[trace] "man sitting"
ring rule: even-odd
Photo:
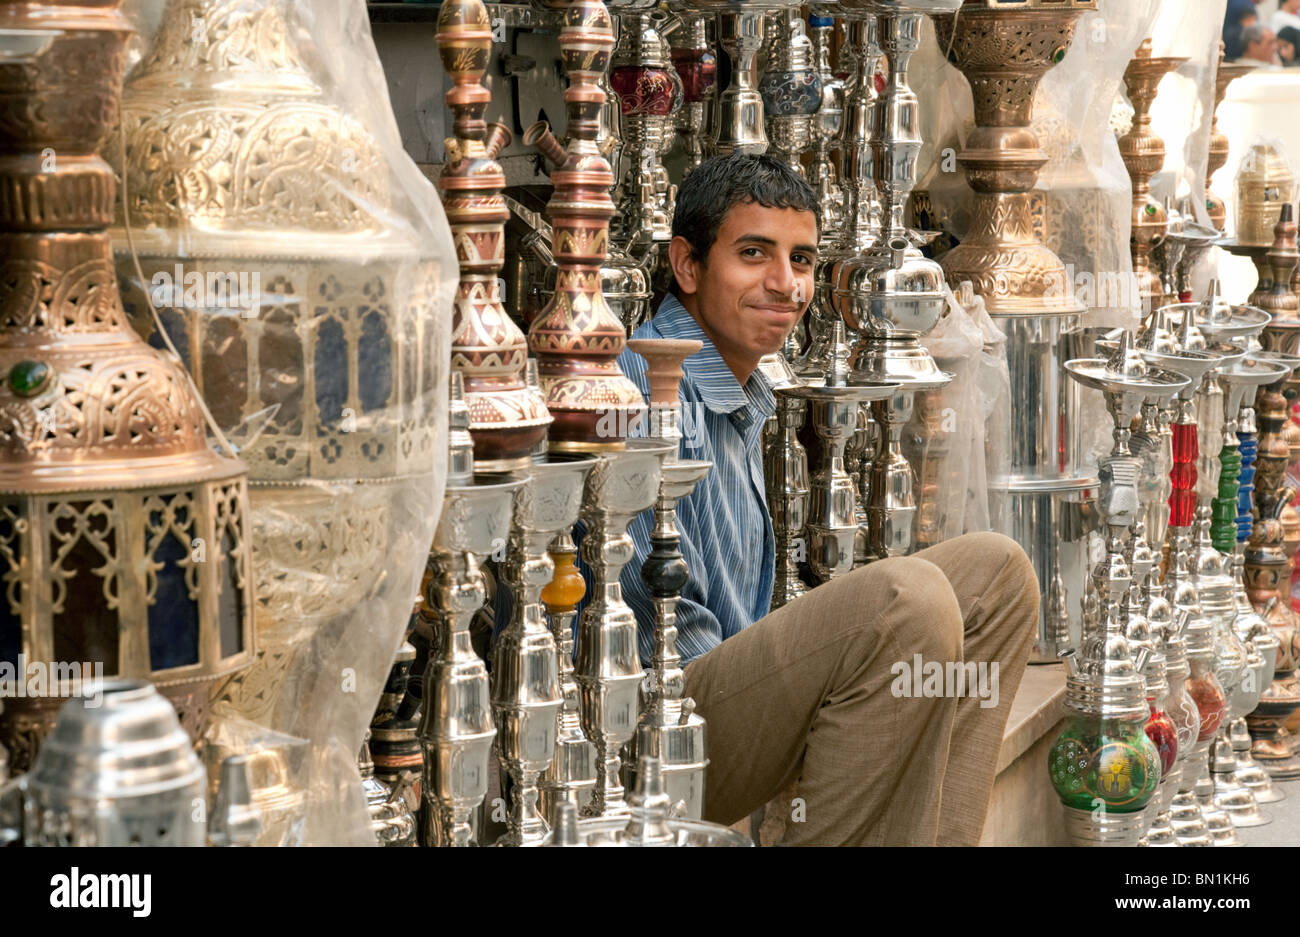
[[[831,581],[769,615],[775,568],[774,535],[766,502],[761,446],[763,425],[776,406],[770,382],[756,368],[762,356],[778,351],[812,297],[820,226],[815,192],[785,164],[768,157],[736,155],[707,161],[687,176],[679,191],[669,256],[676,283],[653,319],[635,332],[637,338],[699,339],[704,348],[685,362],[680,394],[689,431],[681,456],[712,461],[713,469],[678,507],[681,549],[692,573],[677,610],[678,646],[685,664],[686,689],[709,726],[705,818],[731,825],[795,782],[803,804],[793,811],[784,842],[792,844],[977,844],[983,827],[1005,724],[1036,630],[1040,595],[1034,571],[1020,546],[1000,534],[965,535],[908,557],[886,558]],[[638,553],[620,577],[625,598],[637,614],[642,661],[651,659],[654,612],[639,569],[650,549],[652,512],[646,511],[629,528]],[[986,662],[995,680],[993,694],[914,693],[916,658],[950,672],[964,662]],[[645,361],[628,350],[619,360],[623,369],[646,393]]]

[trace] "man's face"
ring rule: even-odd
[[[1265,29],[1260,39],[1247,47],[1246,53],[1248,57],[1267,62],[1272,61],[1277,50],[1277,40],[1275,35],[1270,29]]]
[[[752,369],[761,357],[778,351],[812,298],[819,231],[814,214],[790,208],[768,208],[752,202],[733,205],[721,225],[705,265],[691,260],[686,239],[676,238],[670,251],[677,283],[687,306],[697,317],[732,371]]]

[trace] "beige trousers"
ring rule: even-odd
[[[910,556],[878,561],[817,588],[745,629],[686,666],[687,689],[707,723],[710,764],[706,779],[705,819],[731,825],[798,781],[783,844],[807,845],[975,845],[980,840],[1005,724],[1036,633],[1040,590],[1032,567],[1019,545],[998,533],[966,535]],[[954,682],[924,684],[914,674],[918,656],[952,674],[963,661],[997,663],[983,684],[966,686],[960,699]]]

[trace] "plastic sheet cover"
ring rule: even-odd
[[[916,419],[938,424],[940,445],[930,439],[930,459],[922,463],[925,486],[922,508],[922,530],[938,534],[939,540],[948,540],[966,533],[991,529],[986,453],[999,443],[986,437],[989,432],[998,432],[998,421],[989,422],[996,410],[1008,407],[1009,379],[1004,335],[986,312],[983,299],[971,293],[964,304],[948,290],[948,309],[934,330],[921,340],[942,368],[954,377],[938,395],[939,413],[929,414],[920,402]]]
[[[225,754],[250,752],[254,801],[264,809],[263,843],[374,845],[356,764],[359,749],[411,612],[440,509],[445,481],[451,302],[458,276],[449,228],[434,188],[403,151],[363,0],[138,0],[127,7],[141,31],[123,98],[123,128],[109,157],[122,180],[114,244],[127,312],[148,342],[163,345],[149,301],[196,382],[219,430],[249,467],[258,656],[255,665],[214,688],[207,761],[213,779]]]
[[[1131,187],[1110,122],[1113,101],[1122,91],[1122,72],[1141,40],[1150,35],[1159,0],[1100,0],[1097,10],[1080,15],[1068,54],[1044,76],[1036,92],[1032,128],[1049,160],[1039,174],[1034,197],[1043,205],[1041,238],[1065,263],[1068,281],[1079,300],[1089,307],[1084,325],[1133,326],[1140,307],[1133,290],[1125,287],[1132,272],[1129,250]],[[974,121],[969,84],[959,70],[947,63],[926,20],[930,40],[923,43],[909,74],[922,104],[922,132],[927,144],[918,165],[930,167],[918,188],[928,190],[941,223],[959,238],[966,233],[970,220],[971,192],[955,160]]]

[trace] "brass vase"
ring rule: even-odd
[[[510,140],[509,131],[499,123],[488,127],[483,117],[491,95],[481,82],[491,57],[492,31],[488,13],[481,0],[452,0],[441,5],[437,37],[443,65],[454,84],[445,96],[453,121],[454,136],[446,140],[447,162],[439,181],[461,271],[452,324],[452,366],[464,375],[465,398],[470,410],[476,470],[487,472],[516,471],[529,465],[531,450],[544,438],[552,419],[541,396],[526,385],[524,375],[527,347],[525,337],[503,310],[499,276],[504,263],[505,225],[510,216],[500,191],[505,187],[504,171],[494,157]]]
[[[1073,39],[1076,21],[1083,12],[1096,8],[1095,0],[1030,0],[1011,4],[1000,0],[966,0],[957,15],[934,17],[939,45],[971,84],[976,125],[957,159],[974,194],[970,231],[960,245],[947,252],[940,261],[953,288],[968,279],[985,301],[990,316],[1081,312],[1082,306],[1069,293],[1064,265],[1035,235],[1029,194],[1047,157],[1029,127],[1036,89],[1045,72],[1063,59]]]
[[[1152,57],[1151,39],[1142,42],[1125,70],[1124,82],[1134,114],[1130,130],[1119,138],[1119,149],[1132,182],[1131,249],[1133,272],[1137,282],[1139,296],[1144,304],[1156,305],[1163,295],[1160,278],[1150,267],[1150,253],[1165,237],[1168,219],[1164,208],[1151,194],[1150,179],[1163,168],[1165,148],[1163,140],[1151,130],[1150,110],[1162,78],[1188,59],[1175,57]]]
[[[12,662],[23,680],[21,662],[102,664],[104,677],[148,677],[176,705],[186,729],[197,738],[206,722],[208,694],[215,679],[248,666],[253,656],[251,559],[245,465],[209,449],[200,404],[178,360],[145,344],[132,330],[120,300],[109,233],[116,189],[112,171],[96,151],[117,120],[131,27],[114,0],[90,5],[59,2],[0,4],[0,27],[8,55],[0,72],[0,94],[6,102],[0,168],[5,197],[0,203],[0,483],[0,572],[7,586],[0,607],[0,661]],[[7,699],[0,729],[14,772],[27,771],[70,689],[57,675],[46,696]]]
[[[642,395],[615,363],[627,340],[624,327],[610,309],[601,288],[600,269],[608,256],[609,226],[615,207],[609,192],[615,181],[609,164],[597,144],[601,111],[607,98],[599,83],[608,71],[614,39],[610,14],[601,0],[574,0],[565,11],[560,40],[563,61],[570,80],[566,93],[568,144],[562,147],[542,121],[526,131],[524,141],[537,147],[551,164],[554,191],[546,209],[552,225],[552,255],[558,267],[554,296],[529,327],[528,346],[538,358],[540,383],[554,421],[550,433],[550,448],[554,451],[596,452],[622,449],[631,424],[645,411]]]

